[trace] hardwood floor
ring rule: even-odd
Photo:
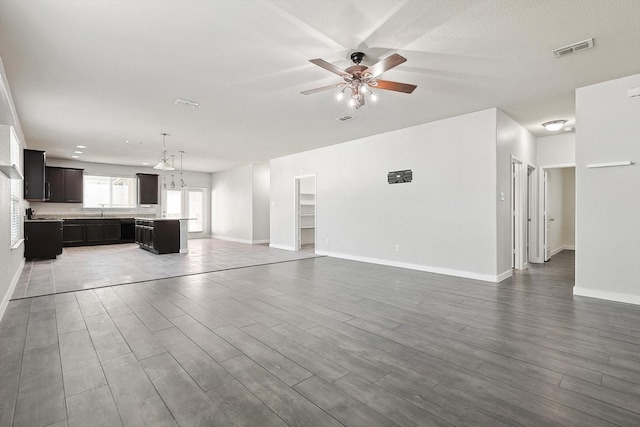
[[[568,251],[498,284],[323,257],[14,300],[0,323],[0,426],[118,426],[192,426],[362,426],[463,426],[640,426],[640,307],[573,296],[573,255]]]

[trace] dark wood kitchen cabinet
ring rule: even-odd
[[[134,218],[87,218],[85,219],[65,219],[63,229],[63,243],[65,247],[70,246],[81,246],[111,244],[124,243],[130,243],[134,241]]]
[[[158,174],[149,174],[139,173],[137,174],[138,204],[144,205],[151,204],[158,204]]]
[[[106,219],[102,220],[103,230],[103,239],[104,243],[110,243],[119,242],[121,238],[121,223],[120,219]]]
[[[31,201],[42,201],[46,200],[47,196],[46,176],[45,171],[46,154],[44,151],[24,149],[24,199]]]
[[[103,225],[101,220],[88,220],[86,224],[86,242],[94,244],[101,243],[104,241],[104,230]]]
[[[63,246],[75,246],[84,244],[86,241],[86,220],[78,220],[74,219],[68,220],[65,219],[63,223]]]
[[[135,224],[135,230],[136,242],[141,248],[157,254],[180,253],[180,220],[154,220],[136,219]]]
[[[59,220],[38,220],[36,221],[26,221],[24,224],[25,248],[25,257],[27,261],[35,259],[55,259],[58,255],[62,253],[63,247],[63,223]]]
[[[83,203],[83,169],[54,167],[46,167],[46,176],[48,183],[48,188],[50,193],[48,199],[49,202],[69,203]]]

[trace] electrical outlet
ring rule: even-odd
[[[395,245],[395,252],[400,252],[400,245]]]

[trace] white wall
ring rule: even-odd
[[[253,243],[268,243],[270,238],[270,168],[268,163],[263,164],[253,164],[253,199],[252,203],[253,215]]]
[[[211,174],[212,236],[218,238],[246,243],[265,243],[269,241],[269,165],[255,165],[251,164]]]
[[[537,164],[541,167],[550,166],[575,165],[575,132],[563,132],[565,133],[556,134],[544,137],[537,138]]]
[[[497,271],[501,278],[505,278],[511,276],[512,256],[512,212],[511,189],[511,169],[512,157],[523,163],[523,176],[519,190],[523,197],[520,208],[523,212],[520,226],[525,234],[527,229],[526,200],[524,196],[527,192],[527,166],[536,164],[536,138],[523,127],[500,110],[497,110],[497,125],[496,142],[497,148],[496,175],[497,179],[495,200],[497,204]],[[526,233],[523,237],[523,257],[526,253]],[[502,200],[502,194],[504,194],[504,200]]]
[[[640,223],[638,219],[640,208],[640,98],[629,99],[626,92],[631,88],[640,87],[640,74],[581,88],[576,91],[576,208],[577,212],[576,233],[576,283],[574,289],[574,294],[640,304]],[[588,168],[586,164],[620,161],[634,161],[630,167]]]
[[[316,252],[336,256],[493,281],[497,280],[496,217],[496,108],[482,111],[271,160],[271,246],[289,249],[295,249],[295,219],[294,176],[316,174],[317,202],[316,220],[317,230]],[[413,183],[387,184],[387,171],[413,169]]]
[[[11,181],[0,171],[0,306],[0,320],[4,314],[24,264],[24,247],[22,243],[13,248],[10,247],[11,237],[10,238],[11,218],[10,205]],[[1,59],[0,60],[0,164],[6,165],[10,164],[10,126],[13,125],[22,148],[26,147],[24,138],[15,109]],[[22,151],[20,164],[23,165]],[[24,204],[22,212],[28,204]],[[20,229],[24,228],[21,223]]]

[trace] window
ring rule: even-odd
[[[83,206],[86,208],[136,208],[136,178],[105,176],[84,175],[84,201]]]
[[[11,191],[10,195],[11,213],[11,246],[13,247],[21,237],[21,191],[22,181],[18,179],[12,179],[10,186]],[[13,127],[11,127],[10,138],[10,162],[20,170],[20,144]]]

